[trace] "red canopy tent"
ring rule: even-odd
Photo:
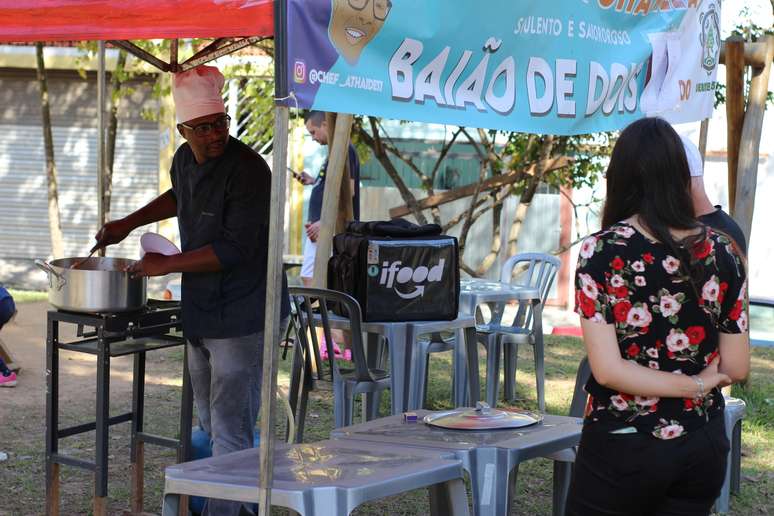
[[[102,107],[99,111],[100,141],[97,153],[103,156],[105,127],[104,121],[105,89],[104,57],[105,41],[122,48],[164,71],[183,71],[249,45],[263,38],[277,36],[275,43],[276,98],[286,95],[284,25],[285,1],[279,0],[0,0],[0,42],[100,40],[98,104]],[[279,342],[280,306],[275,300],[281,291],[285,174],[273,174],[272,182],[266,314],[264,329],[265,342]],[[259,494],[260,515],[269,514],[275,403],[277,346],[265,346],[261,418],[261,453],[260,466],[262,483]],[[287,157],[288,107],[277,106],[276,111],[273,170],[285,171]],[[212,43],[180,64],[177,59],[177,40],[181,38],[215,38]],[[144,51],[129,41],[139,39],[171,39],[172,43],[168,62]],[[98,179],[100,193],[104,158],[100,157]],[[47,504],[47,513],[58,513],[58,508]],[[103,504],[96,513],[105,514]]]
[[[234,36],[273,36],[273,0],[30,0],[0,0],[0,41],[114,40],[151,39],[204,38]]]

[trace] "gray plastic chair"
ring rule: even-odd
[[[373,443],[328,440],[309,444],[277,445],[274,454],[271,505],[289,508],[291,513],[306,516],[346,516],[362,503],[422,488],[428,488],[430,497],[430,514],[437,516],[468,516],[469,512],[461,462],[447,452],[416,450],[406,451]],[[176,465],[166,468],[162,516],[178,516],[181,495],[228,500],[251,504],[258,502],[259,449],[256,448]]]
[[[303,370],[309,375],[311,355],[313,349],[316,361],[318,348],[316,328],[322,327],[328,354],[328,368],[333,382],[334,398],[334,423],[336,428],[353,424],[354,398],[359,394],[366,394],[364,416],[367,421],[377,417],[382,392],[390,387],[390,377],[388,372],[382,369],[369,368],[362,340],[362,317],[359,305],[355,299],[343,293],[324,289],[290,287],[289,292],[297,314],[297,334],[299,343],[295,356],[304,363]],[[351,331],[351,342],[352,368],[341,368],[338,361],[334,359],[334,352],[330,321],[330,308],[335,302],[349,315],[349,327]],[[297,416],[298,425],[303,425],[306,405],[303,390],[299,397],[303,400],[300,407],[305,411]],[[292,370],[297,371],[300,365],[296,364]],[[295,384],[299,387],[304,388],[304,384]]]
[[[730,447],[726,471],[726,476],[719,496],[715,503],[715,512],[720,513],[728,513],[730,509],[730,494],[738,494],[740,490],[741,446],[741,441],[742,421],[745,415],[746,409],[746,405],[744,401],[739,399],[726,396],[724,414],[726,435],[730,443]]]
[[[538,289],[541,295],[539,310],[530,302],[520,302],[517,313],[511,325],[504,325],[502,319],[506,306],[493,306],[492,319],[488,324],[480,324],[477,328],[478,340],[485,348],[487,353],[486,380],[486,398],[491,407],[496,406],[499,387],[500,353],[504,354],[505,384],[505,398],[511,401],[515,400],[515,379],[519,344],[526,343],[533,346],[536,375],[538,405],[541,412],[545,411],[544,341],[540,314],[547,298],[561,262],[554,256],[541,253],[522,253],[510,257],[502,267],[501,281]],[[514,279],[513,274],[524,264],[527,268]]]

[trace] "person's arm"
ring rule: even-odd
[[[723,295],[721,301],[721,309],[718,323],[720,332],[719,339],[720,370],[729,376],[734,383],[745,381],[749,373],[750,365],[749,314],[749,305],[747,295],[747,277],[745,264],[737,249],[716,246],[717,260]],[[722,279],[728,280],[723,283]]]
[[[92,251],[121,242],[136,228],[176,216],[177,212],[176,198],[172,189],[170,189],[153,200],[143,207],[121,219],[108,222],[101,228],[95,236],[96,243],[91,250]]]
[[[146,276],[159,276],[171,273],[194,272],[216,272],[222,270],[222,265],[211,244],[198,249],[171,256],[167,256],[156,253],[148,253],[139,261],[134,264],[129,270],[133,277]]]
[[[730,334],[726,333],[720,333],[719,338],[719,349],[720,363],[719,372],[726,374],[729,378],[731,383],[739,383],[743,382],[747,379],[750,368],[750,344],[749,333]]]
[[[594,378],[600,385],[636,396],[649,397],[696,398],[698,391],[698,384],[692,377],[682,374],[669,373],[652,369],[622,358],[620,353],[614,325],[581,318],[584,345],[588,355],[589,362]],[[729,383],[731,379],[725,374],[718,371],[718,363],[717,358],[697,376],[703,381],[705,394],[718,385]]]

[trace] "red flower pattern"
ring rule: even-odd
[[[613,308],[614,317],[617,322],[625,322],[627,318],[628,313],[632,306],[630,302],[625,300],[615,304]]]
[[[734,321],[738,320],[741,315],[743,307],[742,300],[737,300],[731,311],[729,313],[729,318]]]
[[[700,326],[689,326],[685,331],[685,333],[688,337],[691,345],[697,345],[701,343],[705,339],[706,333],[704,327]]]
[[[733,269],[725,265],[730,263],[725,256],[735,257],[720,235],[708,231],[708,237],[692,249],[692,256],[703,261],[705,276],[701,284],[714,280],[717,291],[716,299],[708,300],[699,295],[697,306],[696,294],[687,282],[679,281],[674,271],[669,271],[676,259],[662,246],[652,244],[631,226],[621,223],[594,235],[600,245],[578,270],[588,285],[589,277],[595,281],[599,292],[608,294],[592,299],[582,293],[577,296],[576,310],[582,317],[599,320],[600,313],[609,313],[614,320],[621,356],[646,368],[687,375],[697,374],[718,355],[716,330],[706,325],[707,312],[712,311],[720,315],[729,331],[739,331],[737,322],[743,317],[744,304],[742,299],[736,301],[729,312],[724,311],[724,299],[729,291],[735,293],[742,289],[744,269],[736,257],[737,267]],[[706,422],[707,416],[720,409],[715,388],[703,400],[664,398],[657,404],[643,406],[635,403],[635,396],[610,390],[592,382],[593,397],[587,406],[586,416],[594,420],[620,421],[623,416],[642,432],[649,432],[659,438],[669,438],[691,432]],[[669,288],[670,295],[680,296],[682,307],[678,314],[660,312],[659,289]],[[635,307],[652,315],[646,326],[627,324],[631,310]],[[665,343],[666,336],[674,334],[683,335],[680,342]],[[577,292],[583,286],[579,279]],[[638,282],[634,277],[638,275],[643,276]]]

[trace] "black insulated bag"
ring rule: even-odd
[[[336,235],[333,240],[333,253],[328,265],[328,288],[349,294],[360,303],[364,321],[386,321],[449,320],[457,319],[460,287],[457,238],[441,234],[441,227],[435,224],[420,226],[401,219],[391,221],[351,222],[344,233]],[[334,307],[334,313],[347,316]]]

